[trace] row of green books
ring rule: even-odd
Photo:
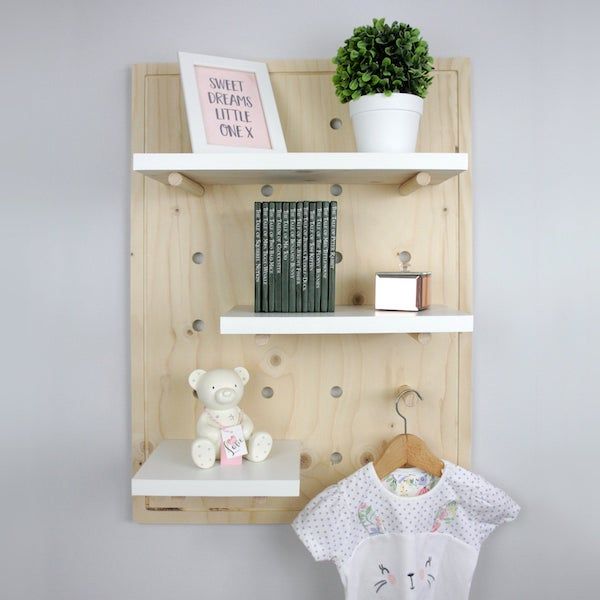
[[[333,312],[335,305],[336,238],[338,209],[337,202],[255,202],[255,312]]]

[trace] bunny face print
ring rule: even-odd
[[[382,564],[377,565],[384,578],[377,581],[374,585],[376,593],[379,593],[388,583],[395,587],[398,583],[400,588],[409,586],[408,589],[412,591],[418,588],[414,584],[419,581],[424,582],[431,588],[436,579],[432,572],[432,558],[430,555],[424,562],[424,567],[420,568],[417,573],[410,571],[405,574],[408,579],[402,585],[401,580],[397,578],[389,569]],[[385,593],[381,596],[386,597]]]
[[[347,600],[365,600],[369,598],[384,600],[412,599],[419,600],[446,598],[454,600],[468,597],[470,577],[460,577],[461,570],[473,571],[477,560],[477,553],[467,546],[459,542],[455,542],[450,536],[427,533],[411,535],[393,533],[370,537],[359,544],[351,560],[344,565],[341,575],[346,584]],[[446,595],[447,590],[454,595]]]
[[[395,481],[418,481],[416,496],[405,486],[406,496],[399,495],[398,486],[390,488],[389,479],[382,481],[378,479],[371,463],[314,498],[292,524],[297,534],[316,560],[332,560],[336,565],[346,592],[346,600],[386,599],[439,600],[467,600],[473,574],[482,542],[500,524],[514,519],[520,508],[503,492],[494,487],[482,478],[446,461],[442,478],[422,484],[427,478],[411,469],[400,469],[392,475]]]

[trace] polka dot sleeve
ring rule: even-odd
[[[343,537],[343,519],[338,518],[343,514],[345,505],[342,493],[337,485],[332,485],[311,500],[292,523],[292,527],[302,542],[310,552],[314,559],[318,561],[329,560],[334,560],[339,553]]]
[[[480,543],[484,541],[497,526],[514,520],[520,512],[520,506],[506,493],[493,485],[483,478],[457,466],[454,484],[460,489],[461,503],[476,527]]]

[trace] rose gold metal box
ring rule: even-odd
[[[384,272],[376,273],[375,294],[375,310],[414,311],[419,311],[430,307],[430,272],[415,272],[403,271],[401,272]]]

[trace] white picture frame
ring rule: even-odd
[[[223,152],[287,152],[285,141],[272,88],[267,65],[263,63],[183,52],[178,52],[180,72],[193,153]],[[230,71],[230,78],[217,76]],[[260,102],[260,108],[256,102],[257,98]]]

